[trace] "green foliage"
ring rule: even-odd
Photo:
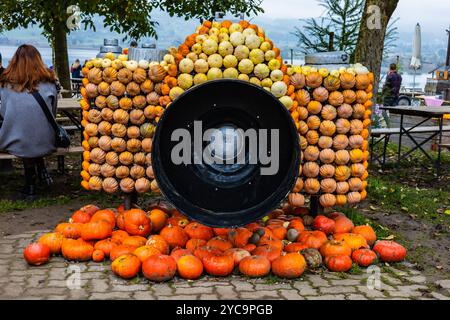
[[[173,1],[161,0],[93,0],[80,2],[67,0],[46,1],[34,0],[21,1],[11,0],[1,0],[0,5],[0,30],[10,30],[21,27],[26,28],[31,25],[37,25],[42,28],[45,36],[50,38],[55,28],[64,28],[66,32],[70,32],[66,25],[67,20],[71,14],[67,12],[67,8],[72,5],[79,5],[81,16],[81,23],[85,29],[96,29],[93,20],[94,15],[102,16],[104,25],[112,32],[125,33],[131,38],[138,39],[142,37],[157,37],[157,22],[152,20],[151,11],[156,10],[164,11],[173,16],[182,16],[186,19],[208,19],[214,17],[215,12],[228,12],[232,14],[244,13],[247,15],[260,13],[264,11],[260,6],[262,0],[177,0]]]
[[[311,18],[306,20],[306,25],[300,28],[296,27],[293,33],[298,39],[298,44],[301,48],[301,51],[306,54],[317,52],[324,52],[336,50],[343,51],[353,54],[357,44],[361,21],[365,3],[365,0],[319,0],[320,5],[325,8],[324,17],[318,18]],[[398,37],[397,29],[394,25],[397,19],[390,24],[387,34],[385,46],[392,49]],[[333,35],[333,47],[330,49],[330,36]]]

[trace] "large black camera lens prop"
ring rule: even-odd
[[[180,211],[192,219],[213,227],[230,227],[241,226],[259,219],[277,207],[294,186],[297,177],[300,160],[300,148],[296,127],[289,113],[277,98],[262,88],[243,81],[225,79],[206,82],[191,89],[176,99],[165,111],[158,124],[153,142],[152,157],[152,164],[158,185],[163,195]]]

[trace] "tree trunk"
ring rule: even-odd
[[[368,67],[374,74],[375,81],[374,86],[374,92],[378,93],[381,70],[381,66],[384,48],[385,37],[388,24],[398,4],[399,0],[366,0],[362,21],[355,54],[355,62],[359,62]],[[377,17],[377,11],[368,11],[372,8],[375,8],[378,7],[380,16]],[[374,93],[374,97],[378,96]],[[376,24],[380,21],[379,25]]]
[[[62,23],[55,22],[52,35],[52,45],[54,53],[54,60],[55,62],[54,69],[62,87],[63,87],[63,97],[70,97],[71,90],[71,86],[68,54],[66,26]]]

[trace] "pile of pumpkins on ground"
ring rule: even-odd
[[[48,262],[51,255],[62,255],[67,261],[90,261],[101,262],[108,259],[112,262],[111,268],[116,275],[125,279],[131,279],[142,273],[149,281],[160,282],[170,280],[176,275],[185,279],[194,280],[206,274],[216,277],[225,277],[233,273],[240,273],[247,277],[264,277],[271,273],[279,278],[292,279],[300,277],[306,269],[316,270],[324,266],[332,272],[347,272],[355,265],[367,267],[380,261],[387,262],[400,262],[406,258],[406,248],[392,241],[378,241],[374,231],[369,225],[355,226],[343,213],[333,212],[327,216],[321,215],[314,218],[308,214],[308,209],[286,206],[273,212],[262,220],[239,228],[212,228],[190,220],[176,210],[158,203],[147,212],[138,208],[124,210],[123,204],[116,209],[100,209],[94,205],[88,205],[74,212],[69,222],[58,224],[53,232],[42,235],[37,242],[25,247],[24,258],[31,265],[40,265]]]
[[[83,82],[81,106],[83,110],[84,140],[83,145],[85,149],[82,176],[82,187],[92,190],[102,190],[109,193],[120,191],[127,193],[138,192],[159,191],[153,172],[151,161],[152,138],[158,121],[165,109],[181,94],[196,85],[217,79],[228,78],[250,82],[271,92],[290,112],[298,130],[302,152],[302,164],[299,169],[300,176],[289,199],[290,204],[298,208],[305,204],[305,195],[319,195],[322,207],[331,207],[358,203],[366,198],[368,156],[368,142],[373,84],[373,74],[360,64],[337,70],[319,69],[312,67],[288,67],[283,63],[279,50],[266,35],[263,29],[246,21],[235,23],[227,21],[206,21],[177,48],[171,47],[161,62],[137,61],[128,61],[126,55],[115,56],[111,53],[102,58],[96,58],[87,62],[82,71],[84,77]]]

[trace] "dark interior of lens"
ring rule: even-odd
[[[164,196],[178,209],[193,219],[212,226],[237,226],[256,220],[275,208],[285,197],[294,184],[298,170],[300,150],[295,126],[286,108],[273,96],[261,88],[248,83],[234,80],[217,80],[197,86],[185,93],[172,103],[160,119],[154,139],[152,155],[152,164],[158,184]],[[175,165],[171,158],[172,150],[178,142],[171,139],[173,130],[184,128],[194,137],[194,121],[201,121],[203,131],[210,129],[238,128],[243,130],[254,129],[279,130],[279,169],[276,175],[261,175],[261,163],[252,164],[246,151],[244,164],[217,164],[193,163],[194,157],[199,155],[192,151],[191,165]],[[208,146],[209,142],[202,141],[202,151]],[[249,141],[245,140],[244,150],[249,150]],[[191,141],[192,148],[195,141]]]

